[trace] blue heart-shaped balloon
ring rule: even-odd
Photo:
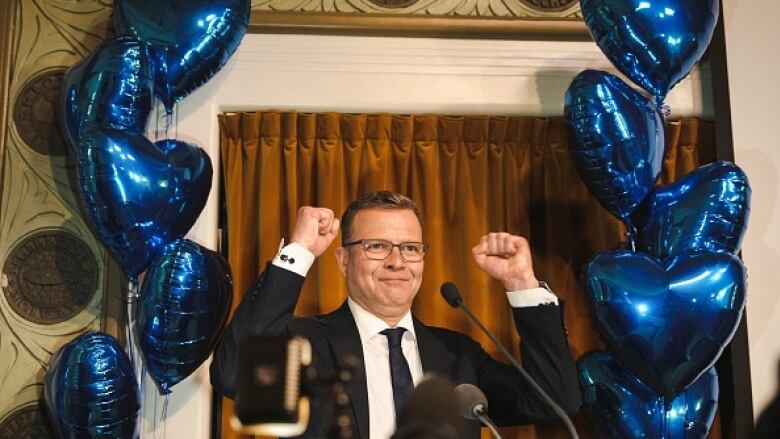
[[[109,129],[87,131],[82,137],[79,147],[78,174],[81,194],[93,227],[101,240],[131,279],[146,268],[161,247],[182,236],[191,228],[204,206],[211,186],[212,172],[211,162],[205,152],[196,146],[175,140],[164,140],[155,145],[139,133]]]
[[[169,112],[175,103],[206,82],[225,65],[240,43],[248,26],[250,7],[250,0],[215,0],[205,1],[183,0],[115,0],[114,5],[114,24],[119,34],[133,36],[150,45],[157,71],[155,93],[164,103]]]
[[[738,166],[729,162],[716,162],[697,168],[678,181],[657,189],[636,212],[635,224],[640,224],[638,236],[639,248],[660,259],[696,250],[737,253],[741,247],[749,216],[751,189],[746,175]]]
[[[583,398],[583,406],[588,417],[596,428],[598,438],[607,439],[703,439],[707,437],[717,411],[719,390],[717,373],[713,367],[709,369],[678,396],[670,401],[664,400],[638,378],[619,364],[609,352],[591,352],[577,361]]]
[[[84,438],[124,438],[133,439],[137,437],[137,423],[140,412],[140,401],[135,374],[131,362],[118,342],[112,337],[102,333],[90,332],[82,335],[66,344],[53,355],[44,380],[44,394],[49,414],[61,437],[69,439]]]
[[[586,290],[597,326],[609,346],[623,365],[635,373],[660,394],[669,400],[678,394],[702,373],[713,365],[731,339],[741,318],[746,296],[746,271],[740,260],[730,253],[699,252],[674,256],[661,263],[649,255],[626,251],[612,251],[599,254],[586,265]]]
[[[228,317],[232,295],[232,283],[229,266],[222,256],[186,239],[179,239],[167,245],[152,262],[143,281],[136,325],[140,349],[149,372],[163,394],[171,392],[170,388],[188,376],[207,359],[220,336]]]
[[[635,83],[654,95],[659,106],[671,89],[686,76],[708,47],[718,19],[719,11],[719,0],[581,0],[581,8],[587,26],[594,40],[614,66]]]
[[[128,129],[140,132],[145,130],[153,100],[154,70],[146,46],[136,39],[128,37],[119,37],[106,40],[86,59],[73,66],[66,72],[61,91],[59,114],[65,141],[75,155],[82,132],[97,127],[120,129]]]
[[[662,168],[665,138],[663,117],[648,100],[625,84],[622,80],[606,72],[587,70],[576,76],[566,93],[565,99],[564,116],[570,139],[569,147],[581,176],[593,195],[612,213],[628,224],[629,216],[653,188]]]

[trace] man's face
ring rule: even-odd
[[[373,314],[385,320],[393,320],[399,318],[409,310],[421,284],[424,266],[424,262],[407,262],[402,259],[399,247],[394,247],[386,260],[377,260],[369,259],[360,245],[339,248],[336,253],[339,266],[346,280],[348,292],[352,299]],[[355,215],[351,228],[350,241],[369,239],[382,239],[397,244],[404,242],[422,242],[422,227],[413,211],[408,209],[378,209],[361,210]]]

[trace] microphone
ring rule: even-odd
[[[459,408],[455,391],[447,379],[433,375],[426,375],[423,379],[411,392],[397,419],[397,428],[391,439],[461,439],[465,438],[464,422],[458,414]]]
[[[441,286],[440,290],[442,295],[445,300],[451,307],[455,308],[459,308],[464,303],[460,294],[457,288],[454,284],[450,282],[446,282]]]
[[[511,354],[471,311],[465,304],[457,287],[452,282],[447,282],[441,285],[440,292],[447,303],[454,308],[461,308],[465,313],[489,338],[528,383],[541,397],[544,401],[564,423],[569,431],[571,437],[575,439],[579,439],[578,435],[570,419],[566,413],[522,367],[516,359]]]
[[[458,396],[460,402],[461,414],[465,419],[474,419],[479,420],[488,427],[496,438],[504,439],[493,422],[487,415],[487,411],[488,405],[487,400],[483,392],[477,387],[471,384],[465,383],[455,387],[455,392]]]

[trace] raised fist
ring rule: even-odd
[[[493,278],[502,282],[507,291],[514,291],[539,287],[539,283],[534,274],[529,244],[524,237],[501,232],[488,234],[482,237],[479,243],[472,250],[476,264]]]
[[[318,258],[330,245],[337,236],[339,229],[339,221],[334,215],[333,211],[329,209],[307,206],[299,208],[294,230],[291,238],[291,242],[295,242],[301,245],[313,253]]]

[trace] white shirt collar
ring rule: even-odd
[[[380,318],[371,313],[350,298],[347,298],[348,305],[356,323],[362,344],[364,344],[380,332],[390,326]],[[406,329],[416,341],[416,336],[411,311],[407,312],[398,323],[395,327],[402,327]]]

